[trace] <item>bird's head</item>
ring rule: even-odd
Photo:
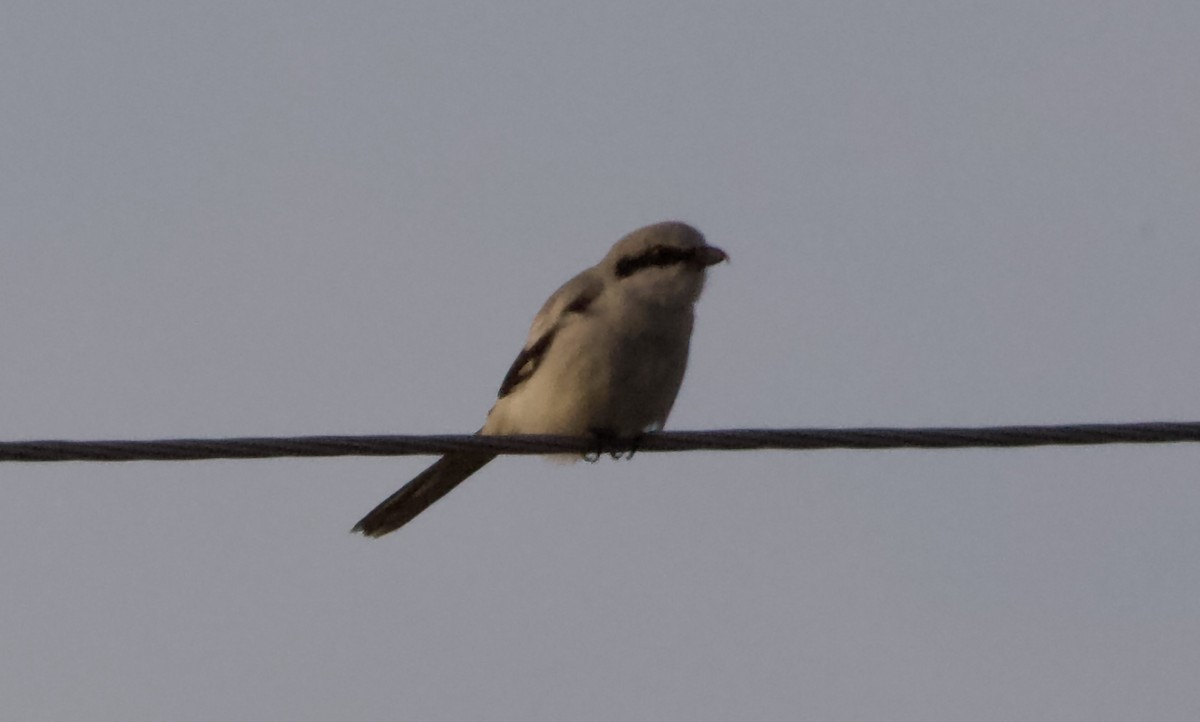
[[[649,299],[669,304],[695,302],[703,289],[707,268],[728,259],[727,254],[719,248],[709,245],[698,230],[688,224],[676,221],[667,221],[643,227],[631,232],[616,243],[600,264],[604,271],[630,292]]]

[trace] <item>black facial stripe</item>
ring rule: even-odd
[[[655,246],[638,255],[625,257],[618,261],[615,271],[618,278],[625,278],[642,269],[653,267],[665,267],[690,261],[694,258],[696,253],[695,249],[684,249],[667,246]]]

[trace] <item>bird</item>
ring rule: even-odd
[[[685,373],[694,322],[694,307],[704,287],[708,268],[729,259],[724,250],[709,244],[697,228],[680,221],[663,221],[634,230],[617,241],[599,263],[577,274],[551,295],[533,319],[527,340],[505,376],[479,435],[535,434],[589,437],[601,443],[614,440],[635,441],[643,432],[661,430],[675,401]],[[351,530],[367,537],[379,537],[398,530],[496,457],[493,452],[457,451],[445,454],[361,519]]]

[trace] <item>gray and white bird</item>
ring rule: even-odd
[[[661,429],[674,403],[685,372],[694,320],[694,305],[702,292],[708,268],[728,258],[723,250],[707,244],[701,232],[682,222],[662,222],[635,230],[618,241],[598,264],[581,272],[552,294],[533,320],[528,339],[501,384],[497,399],[479,433],[485,435],[530,434],[588,436],[598,439],[633,439],[647,431]],[[365,516],[352,530],[377,538],[400,528],[494,458],[489,452],[453,452],[442,457]]]

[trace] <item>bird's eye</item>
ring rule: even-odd
[[[694,251],[665,245],[655,245],[636,256],[625,257],[619,261],[616,267],[617,278],[624,278],[644,268],[663,267],[687,261],[694,256]]]

